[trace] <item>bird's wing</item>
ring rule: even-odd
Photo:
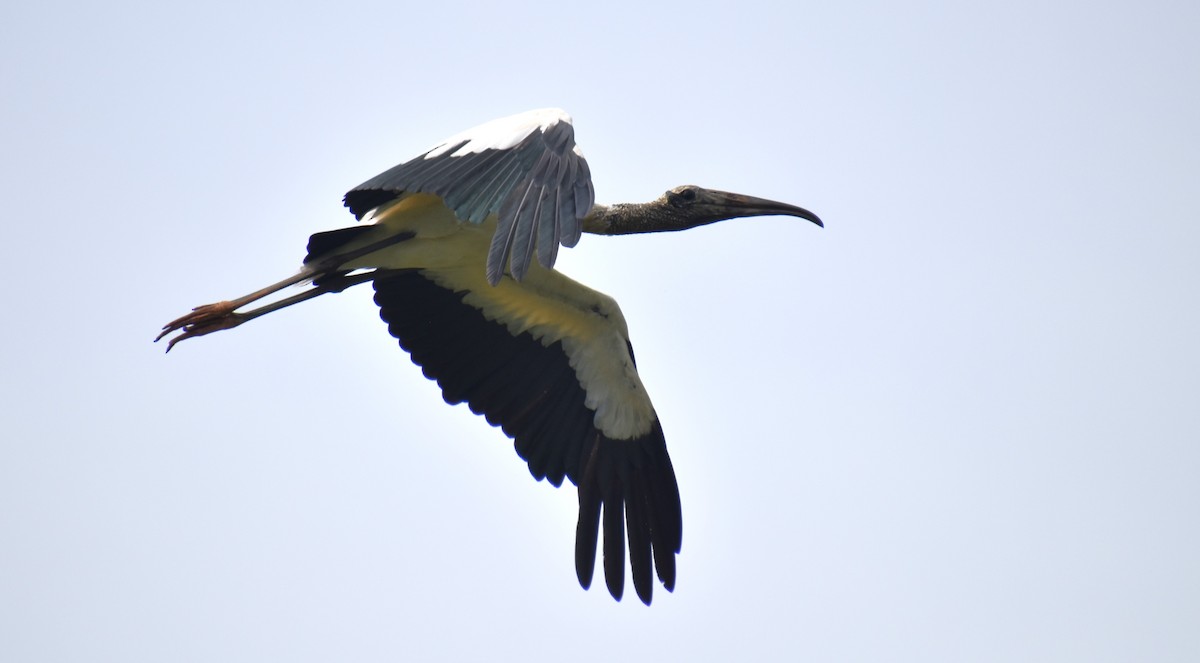
[[[371,210],[405,192],[425,192],[439,195],[463,222],[480,223],[491,213],[498,214],[497,228],[490,247],[486,270],[488,281],[495,286],[509,262],[512,276],[520,281],[527,273],[535,247],[542,266],[553,267],[559,245],[573,247],[581,235],[581,221],[594,204],[594,192],[587,163],[575,144],[571,117],[560,109],[542,109],[495,120],[453,136],[411,160],[371,178],[346,194],[343,202],[359,220]]]
[[[589,587],[593,574],[601,518],[604,524],[604,567],[609,593],[619,599],[623,591],[626,530],[634,587],[644,603],[651,603],[653,569],[669,591],[675,584],[675,557],[681,546],[681,509],[678,488],[660,424],[636,373],[623,317],[613,301],[550,270],[535,270],[522,285],[509,280],[489,288],[475,269],[458,268],[454,270],[403,270],[375,279],[375,300],[389,329],[427,377],[437,381],[448,404],[464,403],[515,440],[515,447],[535,477],[559,486],[565,476],[578,486],[580,506],[576,546],[576,570],[582,586]]]

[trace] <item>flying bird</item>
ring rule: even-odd
[[[559,109],[542,109],[494,120],[444,140],[414,158],[372,178],[345,194],[344,205],[363,224],[311,235],[299,273],[239,298],[198,307],[164,326],[156,341],[173,334],[166,350],[183,340],[231,328],[263,315],[323,295],[370,281],[388,330],[428,378],[437,381],[447,404],[465,403],[509,436],[534,477],[559,487],[565,477],[578,487],[579,510],[574,561],[579,583],[587,590],[593,578],[601,522],[603,526],[603,569],[609,593],[619,601],[624,590],[626,546],[636,594],[649,606],[655,573],[667,591],[673,590],[682,538],[681,500],[660,422],[637,371],[625,319],[614,300],[553,270],[559,246],[573,247],[584,233],[610,235],[678,231],[737,217],[788,215],[824,225],[815,214],[793,205],[690,185],[675,187],[650,203],[595,205],[589,166],[575,143],[571,117]],[[305,290],[244,311],[247,306],[300,283]]]

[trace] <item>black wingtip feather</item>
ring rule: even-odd
[[[611,592],[618,600],[623,589],[624,571],[624,528],[628,525],[628,550],[635,589],[643,603],[651,604],[654,572],[668,591],[674,590],[676,574],[675,555],[680,551],[682,534],[680,499],[676,479],[666,449],[661,427],[657,422],[649,434],[635,440],[611,440],[598,435],[585,463],[579,482],[580,516],[577,528],[577,568],[593,568],[597,547],[601,505],[603,509],[604,544],[603,550],[606,581]]]
[[[635,472],[634,480],[626,485],[625,508],[630,566],[635,590],[640,600],[647,605],[651,603],[653,586],[653,562],[651,549],[652,523],[648,516],[648,488],[645,484],[645,473]]]
[[[622,600],[625,574],[625,547],[624,516],[621,499],[607,495],[603,505],[603,564],[607,588],[615,600]]]

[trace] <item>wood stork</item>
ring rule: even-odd
[[[357,219],[372,223],[311,235],[300,273],[239,298],[203,306],[165,325],[157,340],[176,332],[166,350],[182,340],[230,328],[286,306],[370,281],[387,327],[427,377],[437,381],[448,404],[464,403],[510,436],[533,476],[559,486],[565,476],[579,487],[575,559],[578,580],[586,590],[592,581],[601,520],[604,526],[603,565],[608,590],[619,601],[624,589],[626,536],[634,586],[642,602],[651,604],[654,569],[667,591],[674,588],[682,524],[680,496],[659,420],[636,370],[626,323],[615,301],[552,270],[558,246],[574,246],[583,232],[608,235],[682,230],[735,217],[790,215],[823,225],[818,216],[797,206],[688,185],[671,189],[655,201],[642,204],[594,205],[589,167],[575,143],[571,118],[559,109],[542,109],[495,120],[454,136],[347,192],[343,201]],[[244,312],[239,310],[286,287],[308,282],[307,290]]]

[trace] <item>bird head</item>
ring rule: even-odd
[[[671,189],[657,199],[648,203],[629,203],[610,205],[595,205],[583,222],[582,230],[591,234],[614,235],[679,231],[733,218],[774,215],[782,215],[799,217],[823,227],[822,221],[813,213],[800,207],[761,198],[709,189],[693,185],[683,185]]]
[[[818,216],[803,208],[771,200],[740,194],[708,189],[693,185],[682,185],[667,191],[657,202],[666,214],[674,218],[679,225],[676,229],[691,228],[733,218],[775,215],[782,215],[799,217],[823,227],[823,223]]]

